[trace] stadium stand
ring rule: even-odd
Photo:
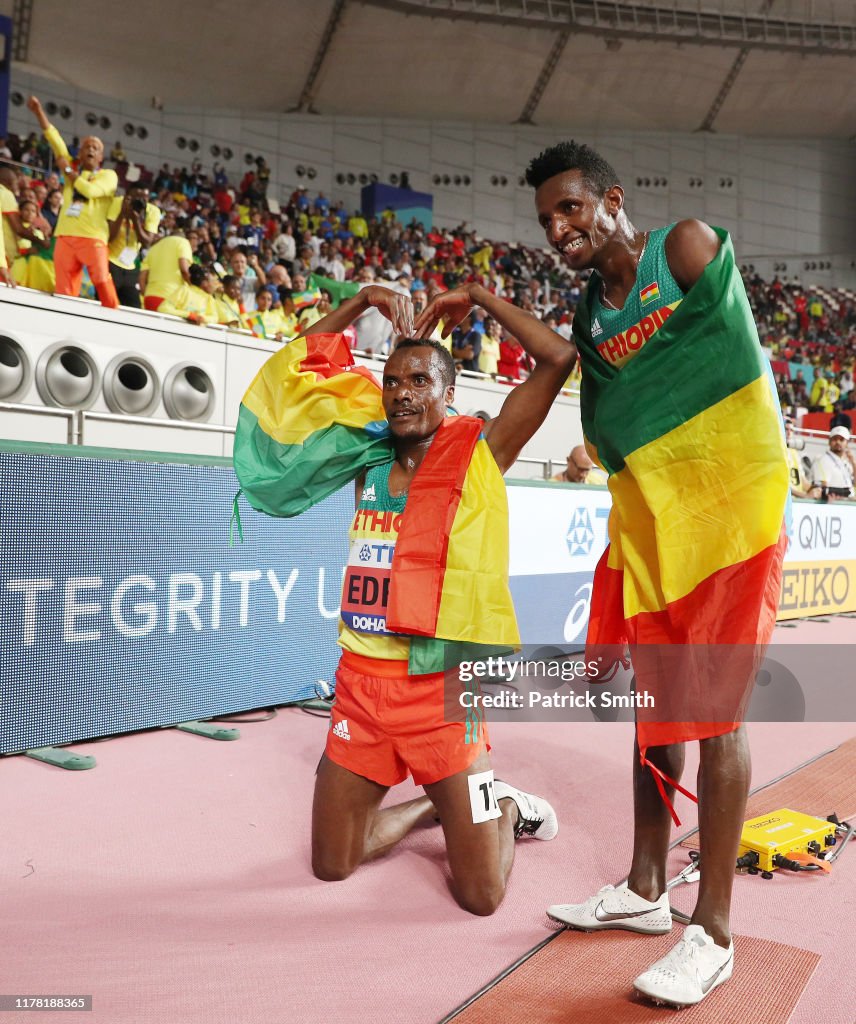
[[[269,172],[262,157],[236,184],[216,164],[209,175],[198,160],[189,167],[162,166],[158,171],[113,160],[123,188],[146,186],[151,190],[151,204],[161,212],[159,238],[178,230],[189,240],[194,262],[211,270],[219,300],[235,252],[246,254],[253,265],[258,260],[265,282],[275,267],[275,281],[268,284],[277,325],[271,336],[285,341],[317,317],[317,303],[333,303],[354,292],[367,266],[378,280],[398,289],[408,288],[419,307],[438,291],[473,280],[543,317],[552,317],[557,330],[569,338],[573,312],[585,285],[585,275],[572,275],[550,252],[501,240],[486,240],[463,224],[456,228],[424,231],[421,226],[347,210],[342,199],[310,196],[306,188],[295,189],[285,207],[269,203],[266,195]],[[762,341],[770,357],[782,405],[803,427],[828,431],[834,415],[848,416],[856,401],[853,384],[856,355],[856,292],[848,288],[804,286],[797,277],[767,281],[744,266],[744,278]],[[50,239],[50,220],[55,220],[57,187],[63,179],[49,168],[49,152],[34,133],[24,140],[12,134],[7,141],[12,163],[17,161],[17,203],[35,202],[39,210],[37,225]],[[27,274],[27,263],[49,261],[50,249],[33,252],[31,243],[19,240],[16,273],[19,282],[49,289],[51,273]],[[237,326],[265,337],[261,318],[254,315],[260,277],[249,267]],[[177,289],[177,314],[204,323],[205,316],[180,304],[188,289]],[[220,323],[236,323],[227,300],[216,304]],[[517,380],[526,369],[508,370],[509,363],[498,364]],[[477,319],[472,328],[482,334],[486,325]],[[86,281],[82,294],[92,297],[91,285]],[[386,351],[391,339],[384,337],[380,347]]]

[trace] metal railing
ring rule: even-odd
[[[366,0],[370,5],[404,13],[546,30],[570,30],[615,39],[650,40],[707,45],[818,54],[827,53],[856,54],[856,24],[805,18],[805,14],[788,11],[785,17],[777,15],[775,6],[771,12],[709,9],[701,4],[691,6],[671,0],[642,5],[628,0]]]
[[[68,421],[67,434],[67,444],[80,446],[85,444],[85,425],[87,421],[96,421],[148,426],[231,435],[235,434],[237,427],[219,424],[213,424],[175,419],[159,419],[124,414],[82,410],[65,409],[49,406],[38,406],[9,402],[0,402],[0,412],[20,413],[29,415],[61,417]]]
[[[68,421],[67,434],[67,443],[71,445],[79,443],[76,439],[76,423],[77,411],[53,407],[28,405],[9,402],[0,402],[0,412],[15,412],[36,415],[60,417],[64,418]]]
[[[86,444],[86,421],[107,422],[184,430],[235,436],[236,427],[220,424],[203,423],[192,421],[154,418],[85,410],[69,410],[52,407],[25,405],[17,403],[0,402],[0,412],[12,412],[65,418],[68,422],[67,435],[67,445],[82,446]],[[544,480],[550,479],[556,468],[565,464],[565,458],[545,458],[519,457],[514,464],[540,466]]]
[[[160,419],[116,413],[63,409],[55,407],[26,405],[10,402],[0,402],[0,411],[63,418],[67,420],[67,445],[85,445],[86,421],[108,422],[175,429],[234,436],[237,427],[221,424],[213,424],[176,419]],[[566,457],[537,458],[529,456],[519,456],[514,465],[540,466],[544,480],[551,479],[555,471],[565,465]],[[793,430],[796,440],[824,440],[829,438],[829,431],[802,428]]]
[[[42,175],[43,176],[53,173],[53,161],[49,158],[48,168],[37,164],[29,164],[15,161],[10,158],[0,157],[0,165],[17,169],[28,176]]]
[[[548,458],[544,459],[519,456],[514,464],[535,465],[541,466],[542,470],[543,479],[548,480],[553,476],[554,470],[566,464],[566,458]]]
[[[77,426],[76,433],[76,444],[81,445],[85,444],[85,425],[87,420],[159,427],[170,429],[179,429],[211,433],[234,435],[237,427],[218,424],[213,424],[175,419],[158,419],[113,413],[93,412],[86,410],[79,410],[75,412]]]

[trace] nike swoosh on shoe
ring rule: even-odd
[[[616,913],[605,911],[601,914],[603,906],[602,900],[595,909],[594,916],[599,922],[606,922],[643,916],[654,912],[660,908],[655,907],[634,912],[620,912]]]
[[[698,976],[699,985],[703,993],[707,994],[713,986],[718,978],[726,968],[730,965],[734,957],[731,957],[723,964],[707,979],[702,979],[700,975]]]

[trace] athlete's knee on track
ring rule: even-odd
[[[347,849],[339,849],[328,847],[325,843],[314,840],[312,848],[312,870],[315,877],[322,881],[334,882],[346,880],[356,869],[359,865],[360,861],[351,855]]]
[[[457,882],[455,888],[456,898],[460,906],[465,910],[477,916],[490,916],[498,909],[505,895],[505,885],[500,881],[493,881],[486,879],[478,879],[463,883]]]
[[[331,882],[344,881],[352,874],[357,865],[338,859],[327,856],[313,854],[312,863],[312,870],[315,877],[322,881]]]

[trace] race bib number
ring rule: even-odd
[[[487,771],[468,776],[469,791],[473,823],[481,823],[501,817],[501,812],[494,792],[494,773],[492,769]]]
[[[357,632],[391,634],[386,627],[386,614],[389,596],[390,576],[395,545],[394,541],[376,541],[368,539],[358,539],[352,545],[345,576],[341,606],[341,617],[346,626]]]

